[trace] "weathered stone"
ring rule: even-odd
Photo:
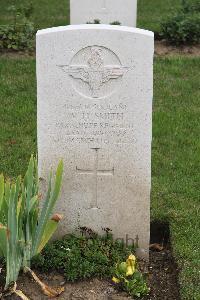
[[[37,80],[38,102],[38,152],[40,176],[46,180],[50,166],[56,166],[60,158],[64,159],[65,168],[61,198],[56,211],[65,215],[59,230],[60,235],[75,231],[80,227],[87,227],[102,234],[102,228],[111,228],[115,238],[121,239],[126,243],[136,242],[139,237],[139,247],[147,250],[149,242],[150,212],[151,160],[152,112],[153,72],[153,32],[128,27],[104,25],[75,25],[42,30],[37,33]]]
[[[70,0],[70,24],[85,24],[89,22],[93,22],[97,19],[103,24],[109,24],[117,21],[121,23],[121,25],[127,26],[131,26],[136,27],[137,19],[137,0]]]

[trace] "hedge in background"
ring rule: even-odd
[[[15,7],[14,5],[9,8],[10,13],[12,16],[12,23],[7,25],[1,25],[0,28],[0,50],[32,50],[33,48],[35,34],[35,30],[33,22],[30,21],[30,18],[33,12],[33,8],[31,3],[26,6]]]
[[[167,41],[172,44],[178,45],[185,44],[196,44],[200,43],[200,2],[189,3],[186,1],[182,1],[182,8],[175,15],[168,17],[165,21],[161,23],[161,37]]]

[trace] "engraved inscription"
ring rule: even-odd
[[[122,66],[118,58],[113,52],[106,48],[98,46],[90,46],[92,47],[87,47],[79,51],[72,60],[70,65],[59,65],[59,67],[73,79],[74,87],[81,95],[92,98],[101,98],[109,95],[113,90],[117,86],[113,86],[113,81],[117,80],[122,78],[127,68]],[[107,61],[111,61],[112,63],[107,64]]]
[[[95,193],[93,197],[93,201],[90,205],[90,209],[99,209],[98,204],[98,176],[103,176],[101,175],[108,176],[113,176],[114,174],[114,166],[111,170],[107,169],[102,170],[98,168],[99,155],[98,154],[99,148],[95,148],[93,149],[95,152],[95,164],[93,169],[82,169],[78,167],[76,167],[77,174],[78,173],[84,175],[91,175],[94,177],[94,181],[95,187],[94,189]]]
[[[58,131],[62,130],[63,136],[64,141],[65,140],[66,144],[70,143],[77,144],[87,144],[91,148],[97,147],[100,148],[104,145],[113,144],[126,144],[135,143],[134,124],[133,126],[134,116],[131,119],[127,118],[127,114],[129,111],[129,107],[121,102],[117,104],[113,105],[109,104],[110,103],[105,104],[100,103],[95,103],[88,104],[78,103],[68,103],[63,106],[63,112],[65,112],[66,121],[58,122],[57,121],[55,125]]]

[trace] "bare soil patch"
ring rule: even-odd
[[[190,46],[182,46],[178,47],[170,45],[163,41],[155,41],[155,55],[160,56],[172,56],[177,55],[186,56],[190,56],[199,57],[200,55],[200,45]]]

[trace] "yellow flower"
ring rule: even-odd
[[[132,254],[131,254],[126,261],[127,265],[130,266],[135,266],[136,261],[136,257]]]
[[[135,272],[135,267],[133,266],[128,266],[127,269],[126,276],[132,276]]]
[[[136,260],[136,258],[132,253],[130,256],[129,254],[128,260],[131,264],[135,264]]]
[[[126,261],[127,267],[126,276],[130,276],[134,274],[135,272],[136,257],[132,254],[131,254]]]
[[[120,281],[118,278],[114,277],[113,276],[112,281],[115,283],[119,283]]]

